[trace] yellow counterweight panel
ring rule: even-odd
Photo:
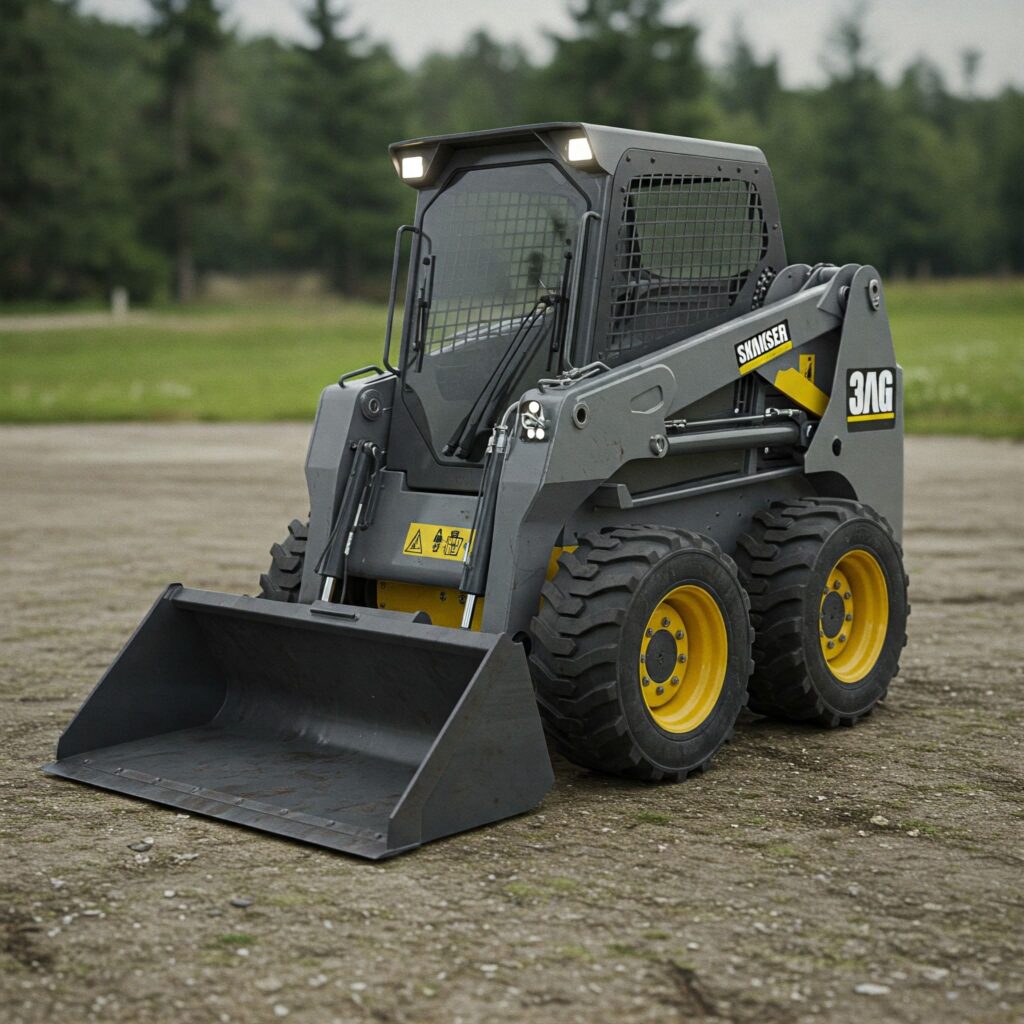
[[[441,588],[433,586],[388,580],[379,580],[376,585],[376,602],[378,608],[413,613],[421,610],[430,615],[432,624],[456,628],[460,627],[464,608],[466,595],[455,588]],[[576,545],[553,548],[546,573],[546,579],[551,580],[557,571],[557,561],[562,553],[576,550]],[[476,602],[471,628],[479,631],[483,613],[484,603],[482,599]]]

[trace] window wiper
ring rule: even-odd
[[[487,431],[496,416],[506,391],[521,373],[546,333],[543,329],[534,333],[534,328],[549,308],[563,300],[561,296],[548,294],[541,297],[532,311],[523,318],[508,348],[494,369],[473,405],[456,430],[443,450],[443,454],[465,460],[470,458],[472,449],[482,433]],[[551,318],[546,318],[545,326],[550,326]]]
[[[416,372],[422,372],[427,339],[428,319],[433,297],[434,275],[436,264],[436,255],[429,253],[421,259],[424,272],[420,285],[413,317],[413,332],[411,354],[416,360]]]

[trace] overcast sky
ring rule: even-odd
[[[918,55],[925,55],[941,67],[949,85],[958,89],[962,83],[960,53],[970,47],[984,54],[976,87],[986,95],[1008,84],[1024,86],[1024,61],[1020,60],[1024,37],[1024,0],[876,0],[867,7],[866,19],[878,66],[889,79]],[[454,51],[471,31],[482,27],[502,41],[519,41],[538,59],[549,52],[543,31],[567,32],[571,24],[565,0],[348,0],[350,28],[363,28],[371,38],[387,42],[401,62],[411,66],[430,50]],[[737,21],[761,56],[779,54],[786,84],[799,85],[821,81],[821,55],[829,29],[838,14],[851,6],[846,0],[668,0],[676,20],[694,20],[702,26],[702,47],[706,61],[718,64]],[[243,34],[273,34],[285,39],[304,38],[300,0],[225,0],[230,20]],[[142,22],[148,9],[145,0],[81,0],[82,8],[118,20]]]

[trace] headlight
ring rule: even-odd
[[[422,155],[414,155],[412,156],[404,156],[401,160],[401,175],[403,179],[417,179],[423,177],[425,169],[424,164],[424,159]]]
[[[586,137],[576,137],[568,139],[567,150],[567,157],[570,162],[588,162],[593,160],[593,153],[589,141]]]

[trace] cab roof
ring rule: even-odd
[[[435,150],[444,147],[460,149],[516,143],[557,142],[574,134],[586,134],[594,155],[594,163],[607,173],[613,173],[624,153],[635,148],[682,155],[689,155],[731,161],[737,160],[768,165],[763,152],[756,147],[687,137],[622,129],[603,125],[564,121],[532,124],[478,131],[424,137],[391,143],[389,152],[396,167],[402,155],[419,148]]]

